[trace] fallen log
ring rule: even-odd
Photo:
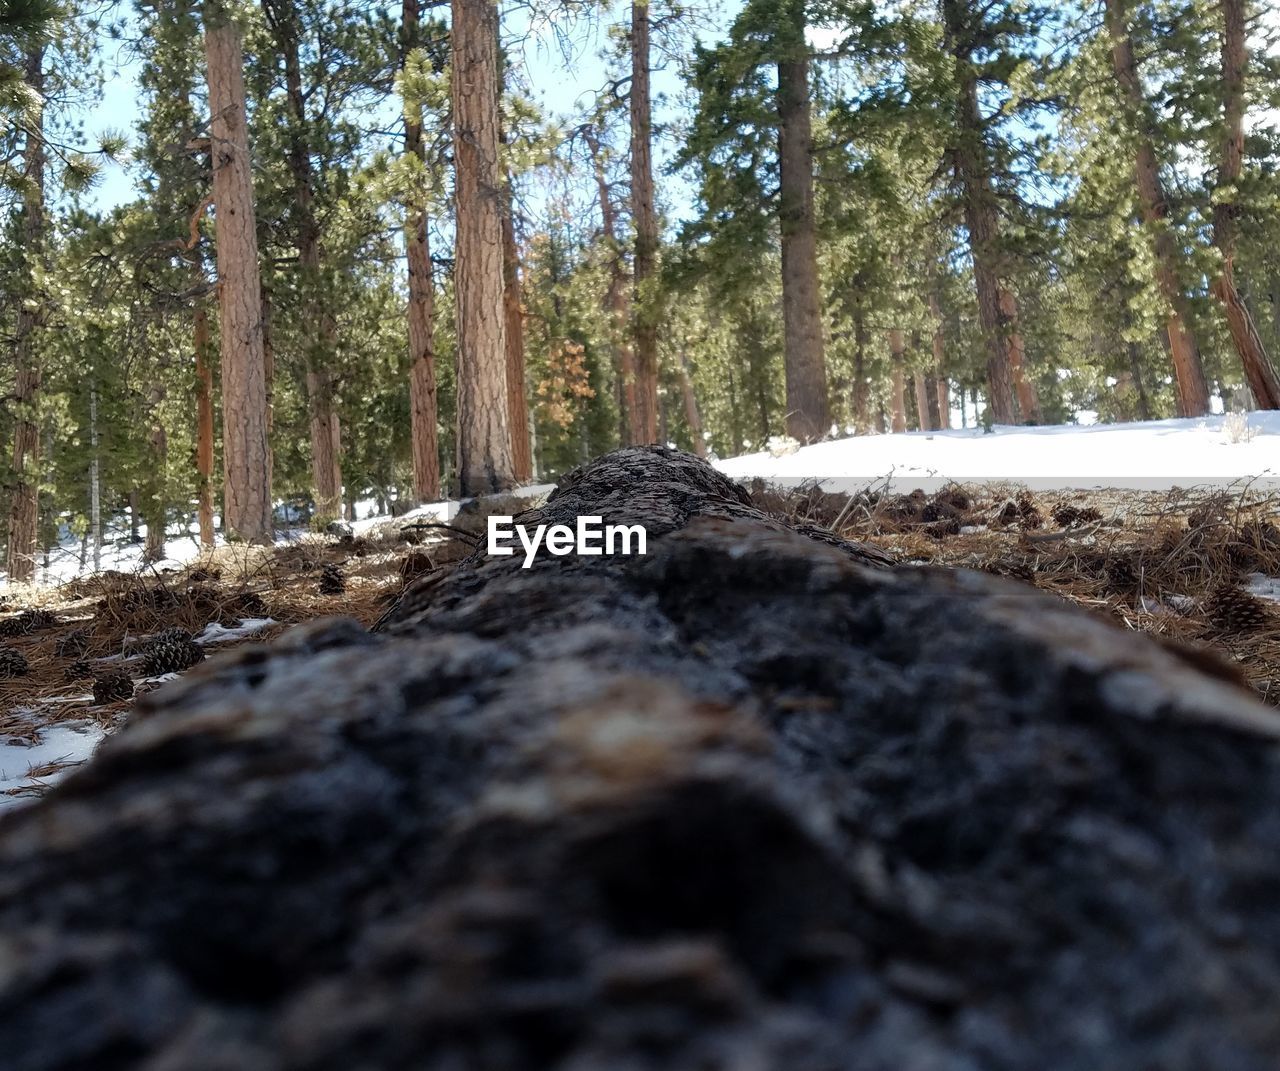
[[[617,451],[573,473],[526,523],[564,523],[584,513],[649,527],[648,554],[638,557],[472,558],[415,586],[372,634],[344,619],[316,622],[210,663],[149,696],[135,720],[45,800],[0,822],[0,1053],[8,1069],[642,1069],[746,1068],[1127,1069],[1263,1071],[1280,1053],[1280,786],[1278,718],[1222,673],[1012,582],[976,574],[893,567],[877,551],[763,517],[740,490],[693,457],[654,448]]]

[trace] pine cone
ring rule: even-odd
[[[85,627],[74,630],[59,637],[55,644],[55,653],[57,657],[78,659],[83,656],[87,651],[90,639],[89,631]]]
[[[339,567],[333,564],[326,564],[323,568],[318,591],[323,595],[342,595],[345,591],[345,579]]]
[[[28,635],[36,631],[56,626],[58,621],[55,615],[43,609],[38,609],[23,612],[0,623],[0,636],[6,636],[10,637]]]
[[[5,646],[0,646],[0,679],[26,676],[28,672],[28,662],[21,652],[16,649]]]
[[[1139,572],[1132,559],[1126,556],[1116,556],[1108,559],[1105,564],[1103,570],[1108,590],[1118,594],[1128,594],[1133,592],[1139,587]]]
[[[95,679],[93,686],[93,696],[95,704],[102,705],[119,701],[132,700],[134,689],[133,683],[129,676],[123,673],[114,672]]]
[[[93,672],[91,663],[85,660],[77,660],[69,663],[65,670],[65,678],[69,681],[81,680],[89,678],[93,676]]]
[[[205,657],[204,648],[193,642],[188,634],[185,638],[175,638],[167,639],[148,645],[143,655],[142,665],[145,675],[150,676],[180,672],[202,661]]]
[[[1054,522],[1061,528],[1069,528],[1079,523],[1081,510],[1073,506],[1064,504],[1053,508],[1052,515]]]
[[[1248,632],[1267,627],[1275,622],[1273,611],[1264,601],[1239,588],[1224,586],[1213,592],[1206,602],[1206,610],[1211,623],[1224,631],[1237,632]]]

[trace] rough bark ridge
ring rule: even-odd
[[[1160,1069],[1265,1071],[1280,1046],[1280,935],[1273,892],[1280,886],[1280,776],[1276,714],[1165,649],[1014,583],[975,574],[884,567],[874,552],[763,518],[738,489],[696,458],[656,448],[618,451],[571,474],[529,522],[569,522],[582,513],[649,525],[648,556],[475,560],[415,588],[376,635],[344,621],[319,622],[212,664],[149,697],[143,714],[43,801],[0,822],[0,1045],[14,1071],[76,1067],[186,1069],[710,1068]]]

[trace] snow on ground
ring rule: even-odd
[[[194,637],[194,642],[203,645],[212,645],[230,642],[247,638],[263,631],[277,623],[273,618],[246,618],[241,620],[239,625],[233,628],[224,626],[217,622],[208,623],[202,632]]]
[[[36,743],[20,737],[0,737],[0,811],[29,801],[37,797],[41,788],[54,784],[72,770],[88,760],[106,734],[103,728],[91,722],[63,722],[40,729]]]
[[[1246,589],[1255,596],[1280,603],[1280,577],[1269,577],[1261,573],[1254,573],[1249,575],[1246,585]]]
[[[350,527],[354,535],[362,535],[384,524],[393,523],[397,524],[417,520],[448,522],[456,517],[462,505],[472,499],[460,499],[426,503],[397,516],[384,514],[369,516],[351,523]],[[556,488],[556,484],[535,484],[518,488],[510,492],[513,497],[524,499],[535,499],[546,495]]]
[[[930,492],[949,482],[1013,481],[1038,489],[1107,487],[1155,490],[1210,484],[1225,485],[1256,481],[1255,486],[1280,488],[1280,411],[1136,423],[1026,427],[996,426],[990,434],[978,429],[852,437],[792,450],[777,442],[773,450],[715,462],[718,469],[736,479],[761,478],[786,485],[819,480],[827,491],[853,491],[872,484],[903,492],[918,487]]]

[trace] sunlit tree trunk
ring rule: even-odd
[[[1222,49],[1223,136],[1217,186],[1220,195],[1214,204],[1213,237],[1222,257],[1222,270],[1213,285],[1215,295],[1223,305],[1232,339],[1257,406],[1264,409],[1280,409],[1280,378],[1270,360],[1249,310],[1237,289],[1234,276],[1237,207],[1232,196],[1224,196],[1229,191],[1234,192],[1241,176],[1244,142],[1245,81],[1248,58],[1246,39],[1244,0],[1220,0],[1222,19]]]
[[[457,319],[458,470],[461,494],[470,495],[502,491],[515,484],[510,432],[506,366],[502,224],[502,187],[499,158],[498,87],[498,10],[492,0],[452,0],[453,96],[456,215],[455,280]]]
[[[1006,287],[1000,287],[999,297],[1001,328],[1005,335],[1010,370],[1013,380],[1022,423],[1038,424],[1043,421],[1037,393],[1026,369],[1025,344],[1020,325],[1017,301],[1013,291]]]
[[[37,337],[44,320],[43,301],[36,273],[43,255],[45,236],[45,148],[43,108],[39,106],[26,134],[22,158],[22,270],[13,340],[15,375],[13,398],[15,422],[12,461],[15,484],[10,505],[6,570],[10,581],[31,581],[34,577],[37,546],[40,447],[38,414],[41,374]],[[42,101],[44,92],[44,46],[35,46],[27,53],[24,84]]]
[[[244,93],[241,31],[220,0],[208,0],[205,6],[205,42],[207,59],[219,291],[223,407],[224,529],[236,537],[251,541],[271,540],[270,460],[267,427],[267,394],[262,309],[253,187]]]
[[[1209,412],[1209,393],[1199,353],[1188,322],[1186,298],[1178,274],[1178,253],[1174,234],[1168,222],[1168,202],[1159,174],[1146,102],[1129,33],[1125,0],[1105,0],[1106,21],[1112,45],[1111,52],[1113,72],[1138,129],[1139,137],[1134,166],[1135,179],[1145,224],[1151,234],[1156,260],[1157,281],[1167,305],[1166,331],[1177,383],[1180,416],[1199,416]]]

